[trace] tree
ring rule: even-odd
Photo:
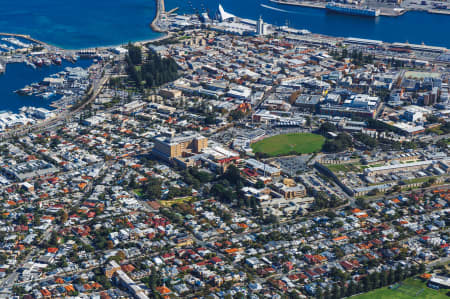
[[[122,251],[118,251],[116,255],[113,257],[111,258],[114,260],[118,262],[119,262],[123,261],[126,257],[124,252]]]
[[[356,294],[357,290],[357,287],[353,280],[351,280],[347,288],[346,296],[349,297],[355,294]]]
[[[324,294],[321,288],[319,286],[316,291],[315,296],[317,299],[324,299]]]
[[[64,210],[61,216],[61,223],[64,224],[68,221],[68,213]]]
[[[352,146],[353,142],[352,143],[352,139],[349,134],[344,133],[340,133],[335,139],[330,140],[326,140],[322,148],[323,151],[326,152],[335,153],[343,151]]]
[[[332,296],[332,298],[336,299],[340,298],[340,294],[338,286],[335,283],[332,288],[331,294]]]
[[[17,219],[17,223],[21,225],[25,225],[28,224],[28,219],[25,214],[21,214]]]
[[[385,286],[388,285],[388,273],[387,271],[383,271],[381,274],[381,278],[380,276],[381,282],[381,286]]]
[[[336,132],[337,130],[336,126],[333,124],[329,122],[326,122],[322,123],[318,131],[318,133],[322,135],[326,135],[329,132]]]
[[[368,292],[373,289],[373,286],[371,281],[368,276],[366,276],[363,278],[363,282],[364,292]]]
[[[136,46],[131,43],[129,43],[128,46],[128,55],[131,61],[134,65],[140,65],[142,62],[142,51],[140,47]]]
[[[56,247],[58,244],[58,236],[57,232],[52,232],[51,236],[49,240],[49,245],[52,246]]]
[[[425,273],[426,269],[425,265],[422,263],[419,265],[418,273],[421,274]]]
[[[388,284],[393,284],[395,280],[394,275],[394,273],[391,268],[388,273],[388,279],[387,277]]]
[[[107,248],[109,249],[113,249],[114,247],[114,245],[112,241],[110,240],[108,240],[107,243]]]
[[[231,184],[238,185],[242,180],[240,173],[240,171],[236,166],[232,165],[230,165],[227,170],[223,176],[224,179],[228,180]]]
[[[376,139],[369,136],[369,135],[362,133],[358,133],[354,135],[355,139],[361,142],[366,145],[369,149],[372,149],[376,147],[378,143]]]

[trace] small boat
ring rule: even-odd
[[[28,94],[32,93],[33,89],[31,86],[25,86],[25,87],[19,90],[15,91],[17,94],[22,95],[30,95]]]
[[[55,93],[53,92],[45,92],[41,94],[38,96],[44,99],[48,99],[53,97],[54,95],[55,97]]]
[[[33,61],[36,66],[40,67],[44,64],[43,63],[42,59],[38,58],[35,58],[34,61]]]

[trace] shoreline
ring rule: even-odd
[[[383,10],[383,8],[380,8],[380,16],[391,17],[396,17],[401,16],[411,11],[417,11],[426,12],[431,14],[450,15],[450,10],[428,9],[409,9],[401,8],[398,10],[391,9],[390,11]],[[281,0],[269,0],[270,2],[283,5],[305,7],[321,9],[326,9],[325,7],[326,3],[318,2],[301,1]]]
[[[102,45],[89,47],[79,48],[67,48],[60,46],[51,44],[47,42],[33,38],[31,35],[27,34],[6,32],[0,32],[0,36],[8,36],[22,38],[40,45],[42,46],[46,46],[58,49],[65,51],[80,51],[91,50],[95,49],[98,50],[102,50],[126,45],[129,41],[125,41],[118,44],[110,45]],[[130,40],[131,42],[139,44],[145,44],[154,42],[158,42],[171,37],[171,34],[164,30],[160,28],[157,24],[158,21],[160,21],[161,15],[167,13],[164,9],[164,0],[155,0],[156,5],[156,9],[155,16],[152,21],[149,25],[150,29],[155,33],[160,34],[157,37],[149,39],[142,39]],[[178,10],[178,7],[167,12],[168,15]]]
[[[11,33],[1,32],[0,35],[1,36],[19,37],[43,46],[47,46],[52,48],[70,52],[76,52],[96,49],[101,50],[122,46],[127,44],[129,42],[122,42],[118,44],[110,45],[95,46],[84,48],[66,48],[48,43],[47,42],[36,39],[29,35],[17,33]],[[149,39],[145,39],[131,40],[132,43],[137,43],[144,44],[148,43],[155,42],[166,39],[168,36],[167,32],[162,31],[156,33],[163,34],[157,37]]]

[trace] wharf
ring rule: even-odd
[[[164,16],[165,12],[165,9],[164,0],[155,0],[156,4],[156,10],[155,17],[151,23],[150,26],[153,31],[158,32],[166,32],[160,28],[158,24],[163,14]]]
[[[278,4],[296,6],[313,8],[324,9],[326,8],[326,3],[324,2],[299,1],[292,0],[269,0],[270,2]],[[403,9],[381,8],[380,9],[380,16],[395,17],[400,16],[407,12],[409,10]]]
[[[22,38],[27,40],[44,46],[44,45],[48,45],[48,44],[44,42],[33,38],[29,35],[21,34],[10,33],[6,33],[0,32],[0,36],[4,36],[17,37]]]
[[[426,11],[429,13],[439,14],[450,15],[450,10],[446,10],[434,9],[430,9]]]
[[[326,3],[318,2],[301,1],[281,0],[268,0],[271,2],[278,4],[306,7],[315,8],[325,9]]]

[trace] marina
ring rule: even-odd
[[[51,109],[52,100],[53,102],[62,96],[62,94],[57,97],[56,93],[52,96],[48,93],[44,92],[52,92],[48,90],[38,93],[27,93],[27,89],[23,91],[29,95],[27,97],[20,92],[15,92],[23,89],[27,86],[30,86],[29,92],[33,90],[30,84],[42,82],[44,79],[64,70],[67,67],[72,67],[77,66],[87,68],[92,62],[92,60],[80,60],[75,64],[64,59],[60,65],[56,65],[44,66],[40,68],[33,68],[24,63],[12,63],[8,64],[6,74],[0,76],[0,95],[2,99],[1,104],[1,110],[8,111],[14,113],[18,113],[22,107],[41,107]]]

